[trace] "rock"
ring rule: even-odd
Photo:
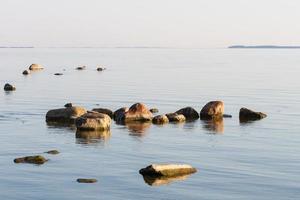
[[[30,64],[29,70],[33,70],[31,71],[38,70],[43,70],[44,68],[42,65],[38,64],[32,64],[31,66]]]
[[[200,112],[200,118],[206,120],[214,119],[217,118],[221,118],[223,117],[224,109],[224,103],[221,101],[212,101],[210,102],[209,102],[204,106]]]
[[[77,130],[99,130],[101,131],[108,130],[110,129],[111,119],[108,115],[96,112],[89,112],[79,117],[75,120],[75,124],[77,128]]]
[[[199,118],[199,115],[197,111],[191,107],[187,107],[183,108],[175,112],[175,113],[184,115],[187,121],[188,120],[195,120]]]
[[[99,67],[98,66],[97,71],[102,71],[106,69],[107,68]]]
[[[78,178],[77,181],[79,183],[96,183],[97,181],[97,179],[90,179],[82,178]]]
[[[167,119],[168,117],[169,122],[182,122],[186,121],[186,119],[184,115],[175,113],[170,113],[166,114]]]
[[[86,109],[85,109],[81,107],[66,107],[68,108],[63,108],[59,109],[49,110],[46,115],[46,121],[49,122],[68,123],[74,123],[75,119],[87,113]]]
[[[223,118],[232,118],[232,115],[227,114],[223,114]]]
[[[139,122],[151,121],[153,117],[152,113],[150,112],[144,104],[140,103],[136,103],[131,106],[128,111],[124,113],[124,117],[123,118],[124,122],[141,121]]]
[[[105,108],[95,108],[91,111],[99,112],[97,113],[107,114],[107,115],[111,117],[109,118],[113,118],[113,111],[110,110]]]
[[[149,111],[152,113],[158,113],[160,111],[156,108],[151,108]]]
[[[140,170],[139,173],[143,175],[144,176],[151,176],[158,177],[162,176],[169,177],[173,177],[183,175],[191,174],[196,172],[197,170],[191,166],[190,165],[182,164],[154,164],[147,166],[147,167]]]
[[[24,75],[26,75],[30,74],[30,71],[29,70],[25,70],[21,73]]]
[[[48,160],[43,157],[44,156],[37,155],[35,156],[30,156],[18,158],[14,159],[14,162],[17,163],[23,163],[38,164],[43,164],[48,161]]]
[[[169,120],[167,116],[165,115],[157,115],[159,116],[155,116],[152,120],[153,124],[164,124],[169,122]]]
[[[264,113],[260,112],[256,112],[246,108],[241,108],[239,114],[239,118],[241,122],[251,121],[255,120],[259,120],[264,118],[268,116]]]
[[[125,115],[125,114],[129,109],[127,107],[123,107],[115,111],[113,115],[113,119],[118,122],[121,122]]]
[[[77,67],[76,70],[82,70],[86,69],[86,66],[80,66],[82,67]]]
[[[7,91],[12,91],[16,90],[16,87],[10,84],[6,83],[4,86],[4,90]]]
[[[63,73],[56,73],[53,75],[59,76],[63,75]]]
[[[55,155],[61,153],[57,150],[51,150],[43,153],[51,154]]]
[[[63,106],[66,108],[68,108],[73,107],[72,103],[68,103]]]

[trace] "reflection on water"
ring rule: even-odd
[[[111,134],[110,130],[102,131],[87,131],[77,130],[76,133],[76,143],[83,144],[90,144],[104,142],[110,139]]]
[[[222,134],[224,131],[224,123],[223,118],[219,118],[221,119],[211,120],[207,120],[201,121],[203,124],[203,128],[212,132],[213,133]]]
[[[190,175],[183,175],[179,176],[171,177],[162,176],[158,177],[148,176],[143,176],[145,183],[146,183],[151,186],[157,186],[166,185],[171,183],[175,181],[182,181],[187,179]]]
[[[137,136],[143,136],[145,135],[147,131],[150,127],[152,123],[150,122],[129,122],[131,123],[126,123],[125,125],[128,129],[130,133],[130,135]]]
[[[47,127],[50,129],[60,129],[62,128],[74,131],[76,131],[76,127],[72,122],[71,124],[69,123],[51,122],[45,122],[47,123]]]

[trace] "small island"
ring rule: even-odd
[[[252,46],[238,45],[234,45],[232,46],[227,47],[230,48],[237,49],[235,48],[240,49],[300,49],[300,46],[284,46],[268,45],[262,45]]]

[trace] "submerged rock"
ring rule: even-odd
[[[181,114],[173,113],[170,113],[166,114],[167,119],[168,117],[169,122],[174,122],[176,123],[185,122],[186,120],[185,116]]]
[[[82,178],[78,178],[76,181],[79,183],[96,183],[97,181],[97,179],[92,179]]]
[[[43,153],[45,153],[55,155],[61,153],[57,150],[52,150],[48,151]]]
[[[268,116],[264,113],[260,112],[256,112],[246,108],[241,108],[239,114],[239,118],[241,122],[251,121],[263,119],[264,118]]]
[[[68,107],[66,108],[65,108],[49,110],[46,115],[46,121],[49,122],[68,123],[74,123],[75,119],[81,116],[86,113],[87,113],[86,109],[85,109],[81,107]]]
[[[151,108],[149,111],[152,113],[158,113],[160,111],[156,108]]]
[[[173,177],[183,175],[191,174],[196,172],[197,170],[191,166],[186,164],[154,164],[147,166],[147,167],[140,170],[139,173],[143,175],[144,176],[151,176],[158,177],[162,176],[169,177]]]
[[[30,74],[30,71],[29,70],[25,70],[21,73],[24,75],[26,75]]]
[[[72,103],[68,103],[63,106],[66,108],[68,108],[73,107]]]
[[[14,162],[17,163],[22,163],[37,164],[43,164],[48,161],[47,159],[40,155],[35,155],[37,156],[30,156],[18,158],[14,159]]]
[[[153,124],[164,124],[169,122],[169,120],[167,116],[165,115],[157,115],[159,116],[155,116],[152,120]]]
[[[123,119],[125,115],[125,114],[129,109],[127,107],[123,107],[117,110],[113,113],[113,119],[118,122],[121,122]]]
[[[113,118],[113,111],[109,110],[111,109],[101,108],[95,108],[91,110],[99,113],[105,114],[109,116],[111,117],[109,118]]]
[[[108,130],[110,129],[111,119],[108,115],[96,112],[89,112],[79,117],[75,120],[75,124],[78,130]]]
[[[12,91],[16,90],[16,87],[8,83],[7,82],[4,86],[4,90],[7,91]]]
[[[29,70],[33,70],[31,71],[36,70],[41,70],[45,68],[41,65],[39,64],[32,64],[31,66],[30,64]]]
[[[208,120],[218,118],[222,118],[224,113],[224,103],[221,101],[213,101],[209,102],[204,106],[200,112],[200,118],[203,119]]]
[[[183,108],[175,112],[175,113],[184,115],[187,120],[195,120],[199,118],[199,114],[198,113],[194,108],[190,107],[187,107]]]
[[[86,66],[80,66],[82,67],[77,67],[76,70],[82,70],[86,69]]]

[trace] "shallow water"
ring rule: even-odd
[[[1,88],[8,81],[18,88],[13,92],[0,92],[0,199],[114,199],[273,199],[298,199],[300,192],[300,145],[299,123],[300,115],[300,82],[299,77],[300,50],[255,49],[96,49],[0,49],[0,78]],[[163,126],[147,125],[140,127],[131,127],[113,124],[110,133],[99,139],[82,140],[75,138],[75,128],[46,125],[45,114],[50,109],[61,107],[68,102],[91,109],[97,107],[109,108],[113,110],[139,102],[143,102],[149,107],[157,107],[161,113],[172,112],[186,106],[191,106],[199,111],[206,102],[218,99],[223,100],[225,104],[225,112],[234,116],[216,124],[206,123],[199,120],[194,122],[181,124],[170,124]],[[137,171],[150,163],[166,163],[170,162],[191,164],[198,169],[197,173],[179,180],[172,180],[167,184],[149,186]],[[57,155],[44,155],[51,160],[42,166],[13,163],[13,158],[41,153],[52,149],[58,149],[61,153]],[[237,112],[243,106],[267,113],[268,117],[260,121],[240,125]],[[46,69],[24,77],[21,72],[32,63],[42,63]],[[97,178],[98,182],[94,184],[78,184],[76,178]],[[107,71],[99,72],[94,69],[100,65],[107,67]],[[86,64],[87,70],[77,71],[73,68]],[[57,72],[63,72],[64,76],[53,76]]]

